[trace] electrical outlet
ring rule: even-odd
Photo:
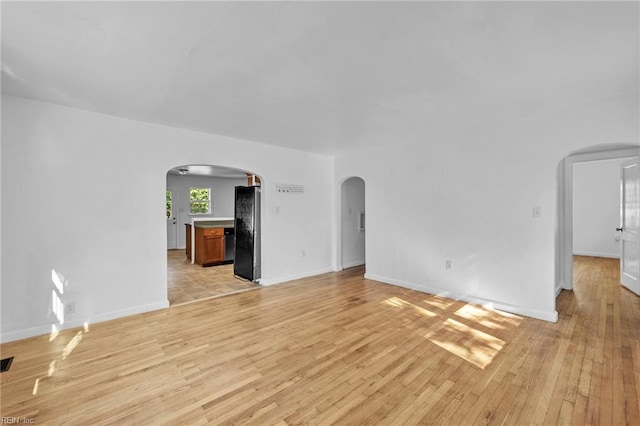
[[[75,302],[69,302],[65,303],[65,314],[74,314],[75,312]]]
[[[452,269],[452,260],[446,260],[445,265],[445,269],[449,270]]]

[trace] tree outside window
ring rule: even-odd
[[[190,214],[206,214],[210,213],[210,188],[190,188]]]
[[[173,206],[172,205],[172,192],[170,191],[166,191],[166,216],[168,219],[172,217]]]

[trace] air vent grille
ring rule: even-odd
[[[300,194],[304,192],[304,186],[302,185],[290,184],[276,184],[276,186],[277,192],[282,193],[287,193]]]
[[[14,358],[15,357],[10,357],[1,360],[1,372],[3,372],[8,371],[11,365]]]

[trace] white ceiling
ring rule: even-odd
[[[2,92],[119,116],[327,154],[365,147],[436,140],[462,130],[496,125],[511,117],[525,117],[559,105],[570,105],[638,93],[639,64],[639,2],[599,2],[195,2],[2,2]]]

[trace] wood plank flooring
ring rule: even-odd
[[[559,321],[555,324],[494,311],[477,306],[365,280],[358,268],[194,303],[65,331],[54,337],[44,336],[0,345],[1,357],[16,356],[10,371],[1,374],[1,415],[32,419],[37,424],[253,424],[257,425],[314,424],[451,424],[563,424],[638,425],[640,385],[640,298],[618,285],[618,264],[617,260],[579,257],[575,262],[575,292],[562,292],[558,299]]]
[[[233,273],[233,264],[220,265],[205,267],[196,264],[192,264],[187,260],[185,250],[167,250],[168,268],[168,299],[171,306],[203,299],[237,292],[260,287],[259,284],[235,277]]]

